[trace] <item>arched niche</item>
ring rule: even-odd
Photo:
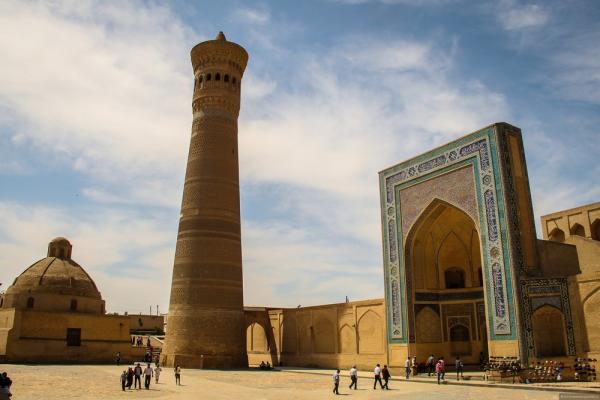
[[[553,306],[545,305],[533,311],[532,320],[533,331],[536,354],[537,357],[555,357],[566,356],[566,340],[564,318],[562,311]]]
[[[348,324],[344,324],[340,329],[339,334],[339,353],[352,354],[356,352],[356,344],[355,329]]]
[[[592,239],[596,240],[600,240],[600,219],[596,219],[591,225],[591,235]]]
[[[590,352],[600,352],[600,333],[599,324],[594,316],[600,315],[600,289],[594,292],[584,300],[583,309],[586,319],[587,335]]]
[[[435,290],[446,289],[445,271],[449,269],[462,270],[464,281],[463,287],[479,287],[478,272],[481,267],[481,245],[477,228],[474,221],[465,212],[454,206],[436,198],[425,210],[411,228],[407,236],[406,251],[406,259],[410,269],[408,277],[412,279],[414,290]]]
[[[372,310],[367,310],[361,317],[358,322],[359,353],[364,354],[377,354],[383,352],[383,326],[381,317]]]
[[[268,350],[266,333],[264,328],[261,324],[254,322],[248,326],[246,334],[247,340],[247,351],[252,352],[265,352]]]
[[[329,319],[325,317],[320,317],[315,320],[313,328],[314,334],[314,351],[317,353],[335,353],[335,330],[334,323]]]
[[[461,355],[471,355],[471,336],[469,327],[463,324],[456,324],[451,326],[449,330],[449,334],[451,347],[451,354],[460,356]]]
[[[458,289],[466,287],[465,278],[465,272],[463,268],[457,267],[450,267],[445,270],[444,273],[445,289]]]
[[[554,228],[550,233],[548,237],[550,241],[558,242],[562,243],[565,239],[565,232],[558,228]]]
[[[573,235],[584,237],[586,236],[585,233],[584,227],[581,225],[577,223],[575,223],[570,229],[570,234]]]

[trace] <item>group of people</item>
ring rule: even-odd
[[[151,378],[154,377],[157,384],[159,383],[159,379],[162,368],[158,364],[152,369],[151,364],[147,364],[146,368],[143,370],[139,362],[134,368],[130,367],[122,372],[121,377],[121,382],[122,390],[124,391],[127,389],[131,390],[133,385],[135,389],[141,389],[141,380],[142,374],[144,377],[144,385],[147,390],[151,389],[150,388]]]
[[[267,361],[266,363],[263,361],[262,360],[259,366],[259,369],[264,370],[271,370],[272,368],[271,364]]]
[[[155,379],[155,383],[158,384],[162,369],[158,363],[152,368],[149,362],[144,370],[139,363],[137,363],[134,368],[130,367],[123,371],[120,377],[121,385],[123,392],[127,389],[131,390],[133,385],[135,389],[141,390],[141,379],[144,375],[144,385],[146,390],[149,390],[152,378],[153,376]],[[176,385],[181,385],[181,366],[175,365],[174,372]]]
[[[134,346],[140,347],[144,346],[144,337],[142,336],[131,336],[131,345]],[[146,347],[149,347],[151,342],[150,339],[149,335],[147,338],[146,336]]]
[[[381,389],[389,390],[388,382],[391,377],[391,374],[386,364],[381,368],[380,364],[377,364],[374,369],[374,384],[373,389],[376,390],[378,382]],[[358,371],[355,365],[349,370],[349,376],[351,380],[349,387],[349,389],[357,390],[358,376]],[[338,368],[333,375],[333,381],[334,385],[333,392],[335,395],[339,394],[339,387],[341,375]]]
[[[7,372],[3,372],[0,376],[0,400],[9,400],[12,396],[11,390],[10,390],[12,383],[12,381],[8,375]]]
[[[432,353],[429,357],[428,357],[426,365],[428,370],[428,376],[430,376],[435,372],[437,378],[438,384],[445,381],[445,363],[443,355],[437,361]],[[457,380],[464,379],[464,364],[459,355],[455,360],[455,368]]]
[[[444,357],[440,356],[437,360],[432,353],[426,361],[427,374],[430,376],[435,373],[438,384],[445,383],[445,364]],[[390,372],[386,364],[382,369],[379,363],[374,367],[374,377],[373,390],[379,385],[381,389],[389,390],[388,382],[391,377]],[[418,369],[419,365],[416,356],[412,357],[408,356],[405,362],[405,377],[408,381],[411,375],[418,376]],[[457,380],[463,379],[464,366],[463,362],[458,355],[455,360],[455,368],[457,376]],[[357,389],[358,373],[355,365],[349,371],[349,376],[351,380],[350,389]],[[334,385],[333,394],[339,394],[339,387],[341,374],[339,368],[333,375],[333,381]]]

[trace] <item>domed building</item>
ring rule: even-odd
[[[86,271],[81,266],[71,259],[72,246],[67,239],[60,237],[52,240],[48,247],[48,256],[36,262],[19,275],[4,295],[2,301],[2,307],[20,309],[32,309],[46,311],[82,312],[96,314],[104,314],[104,303],[95,283]]]
[[[130,351],[129,320],[128,316],[109,315],[105,314],[105,303],[94,281],[84,268],[71,258],[72,245],[66,238],[58,237],[49,242],[47,256],[34,263],[16,278],[13,283],[0,298],[0,360],[10,361],[31,362],[49,361],[88,362],[111,361],[119,351],[125,359]]]

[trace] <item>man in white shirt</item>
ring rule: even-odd
[[[351,383],[349,387],[351,390],[354,385],[354,389],[357,390],[357,371],[356,366],[352,366],[352,367],[349,372],[351,380]]]
[[[408,380],[411,372],[411,361],[410,356],[406,358],[405,365],[405,375],[407,380]]]
[[[340,393],[338,391],[340,379],[340,370],[338,369],[333,375],[333,380],[334,384],[333,393],[337,395]]]
[[[377,382],[379,382],[381,389],[384,387],[381,379],[381,369],[380,364],[377,364],[375,368],[374,369],[374,389],[376,389]]]
[[[150,365],[151,364],[147,364],[147,366],[144,371],[145,379],[145,388],[148,390],[150,386],[152,375],[153,377],[153,370]]]

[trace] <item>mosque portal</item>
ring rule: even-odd
[[[569,281],[580,272],[575,248],[536,238],[530,191],[520,129],[505,123],[497,123],[380,172],[380,188],[382,216],[388,352],[390,366],[401,366],[408,355],[424,359],[430,354],[452,358],[459,355],[466,363],[477,363],[481,352],[485,356],[516,357],[525,362],[546,357],[565,357],[577,354],[569,294]]]

